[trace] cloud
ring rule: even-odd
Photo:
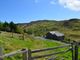
[[[75,11],[80,11],[80,0],[58,0],[59,4],[63,5],[65,8],[68,8]]]
[[[57,4],[53,1],[50,1],[50,4],[55,5],[53,4]]]

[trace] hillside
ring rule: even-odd
[[[73,18],[75,19],[71,19],[62,21],[48,20],[44,20],[34,21],[29,23],[25,23],[24,25],[24,23],[20,24],[18,24],[21,28],[21,26],[25,26],[26,33],[31,34],[37,36],[45,36],[45,34],[49,31],[59,31],[65,34],[66,38],[65,39],[69,40],[67,39],[79,41],[80,39],[80,19]]]
[[[22,39],[22,35],[20,34],[13,33],[13,39],[11,36],[12,33],[8,32],[1,32],[0,35],[0,47],[2,44],[2,46],[4,50],[4,54],[7,53],[15,51],[20,49],[27,48],[31,49],[32,50],[39,49],[53,47],[61,46],[65,45],[62,43],[54,42],[53,40],[53,42],[46,40],[36,39],[33,37],[26,34],[25,35],[25,40]],[[20,55],[16,55],[13,57],[8,57],[8,59],[6,57],[5,60],[22,60],[21,59],[22,55],[18,54]],[[65,60],[67,58],[65,57],[72,59],[70,57],[72,56],[68,53],[65,53],[68,55],[62,54],[64,55],[58,55],[59,57],[60,58],[64,56]],[[58,52],[56,51],[61,51],[67,48],[62,48],[64,49],[59,49],[52,51],[47,52],[47,53],[56,52],[54,51]],[[38,53],[38,55],[42,54],[46,54],[46,52],[41,53]],[[43,60],[45,59],[40,59]],[[71,56],[68,56],[69,55]]]
[[[12,33],[8,32],[1,32],[0,35],[0,44],[4,46],[2,47],[5,47],[6,50],[14,51],[15,50],[24,48],[37,49],[41,48],[52,47],[52,45],[58,46],[56,45],[61,45],[63,44],[51,42],[46,40],[42,40],[36,39],[33,37],[26,34],[25,35],[24,41],[22,37],[24,35],[20,34],[13,33],[13,37],[12,36],[11,37]],[[38,43],[38,47],[37,45]],[[49,45],[49,43],[50,43],[50,44]],[[14,47],[15,47],[15,48],[14,49]]]
[[[19,49],[25,48],[29,48],[33,50],[38,49],[46,48],[59,46],[64,45],[63,43],[59,43],[54,41],[51,42],[50,40],[38,39],[40,38],[37,39],[33,37],[40,36],[45,36],[45,34],[49,31],[59,31],[65,34],[66,37],[65,40],[69,40],[67,39],[73,40],[80,41],[79,38],[80,40],[80,20],[78,19],[69,19],[71,20],[60,21],[46,20],[35,21],[30,23],[25,23],[17,24],[17,25],[20,31],[21,30],[22,30],[23,27],[25,27],[24,40],[23,39],[23,32],[22,34],[18,33],[13,33],[13,37],[12,38],[12,33],[10,32],[5,32],[1,31],[0,34],[0,45],[1,43],[0,47],[2,44],[4,51],[4,53],[8,53]],[[69,59],[67,60],[71,60],[71,54],[69,51],[69,53],[57,55],[58,56],[60,57],[56,60],[59,60],[59,58],[64,57],[65,59],[65,60]],[[6,59],[4,60],[14,60],[18,59],[21,60],[21,55],[19,56],[18,54],[17,56]],[[54,52],[57,51],[55,52],[61,51],[67,49],[65,48],[63,49],[58,49],[53,51],[47,52],[48,53]],[[40,53],[37,55],[41,54],[45,54],[47,53],[45,52],[41,53]],[[40,59],[43,60],[45,59]]]

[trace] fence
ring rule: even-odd
[[[72,57],[72,60],[78,60],[78,43],[71,43],[73,44],[69,44],[64,46],[55,47],[51,48],[40,49],[36,50],[27,49],[23,49],[13,52],[3,55],[2,48],[0,50],[0,60],[4,60],[5,57],[15,56],[13,55],[20,53],[22,54],[22,59],[25,60],[32,60],[45,57],[51,56],[56,54],[65,53],[69,51],[71,51],[72,55],[71,59]],[[60,48],[64,48],[65,47],[69,47],[67,50],[53,53],[49,54],[42,55],[38,56],[32,56],[33,53],[35,53],[47,51],[56,49]]]

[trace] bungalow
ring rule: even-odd
[[[47,39],[51,39],[58,40],[62,40],[60,41],[64,40],[64,34],[61,33],[57,31],[51,31],[47,33],[46,36]]]

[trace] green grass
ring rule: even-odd
[[[9,50],[11,47],[12,50],[24,48],[37,49],[49,47],[57,46],[61,45],[61,44],[53,42],[43,40],[37,39],[34,38],[29,36],[25,37],[25,40],[24,40],[20,37],[17,35],[15,33],[13,38],[11,38],[11,33],[3,32],[0,34],[0,41],[6,49],[6,46],[8,48],[9,46]]]
[[[15,34],[15,32],[13,38],[11,37],[11,33],[7,32],[9,33],[5,32],[2,32],[0,35],[0,42],[4,49],[4,53],[9,53],[15,51],[19,49],[28,48],[32,50],[39,49],[47,48],[52,47],[61,46],[65,45],[60,43],[54,42],[53,42],[46,40],[35,39],[35,38],[30,36],[26,34],[25,39],[24,41],[21,36],[23,35],[19,34]],[[56,60],[60,60],[58,59],[64,56],[65,60],[67,60],[68,57],[68,60],[71,60],[70,55],[71,55],[70,52],[69,53],[61,54],[56,55],[54,56],[58,56],[60,57]],[[33,53],[33,57],[34,55],[38,55],[50,53],[61,51],[63,50],[63,51],[68,48],[61,48],[63,49],[58,49],[51,51],[45,52],[34,54]],[[19,55],[21,54],[17,55],[14,57],[8,58],[8,60],[21,60],[21,55]],[[43,58],[39,60],[45,60]],[[5,60],[7,60],[6,58]],[[16,58],[18,59],[15,59]]]

